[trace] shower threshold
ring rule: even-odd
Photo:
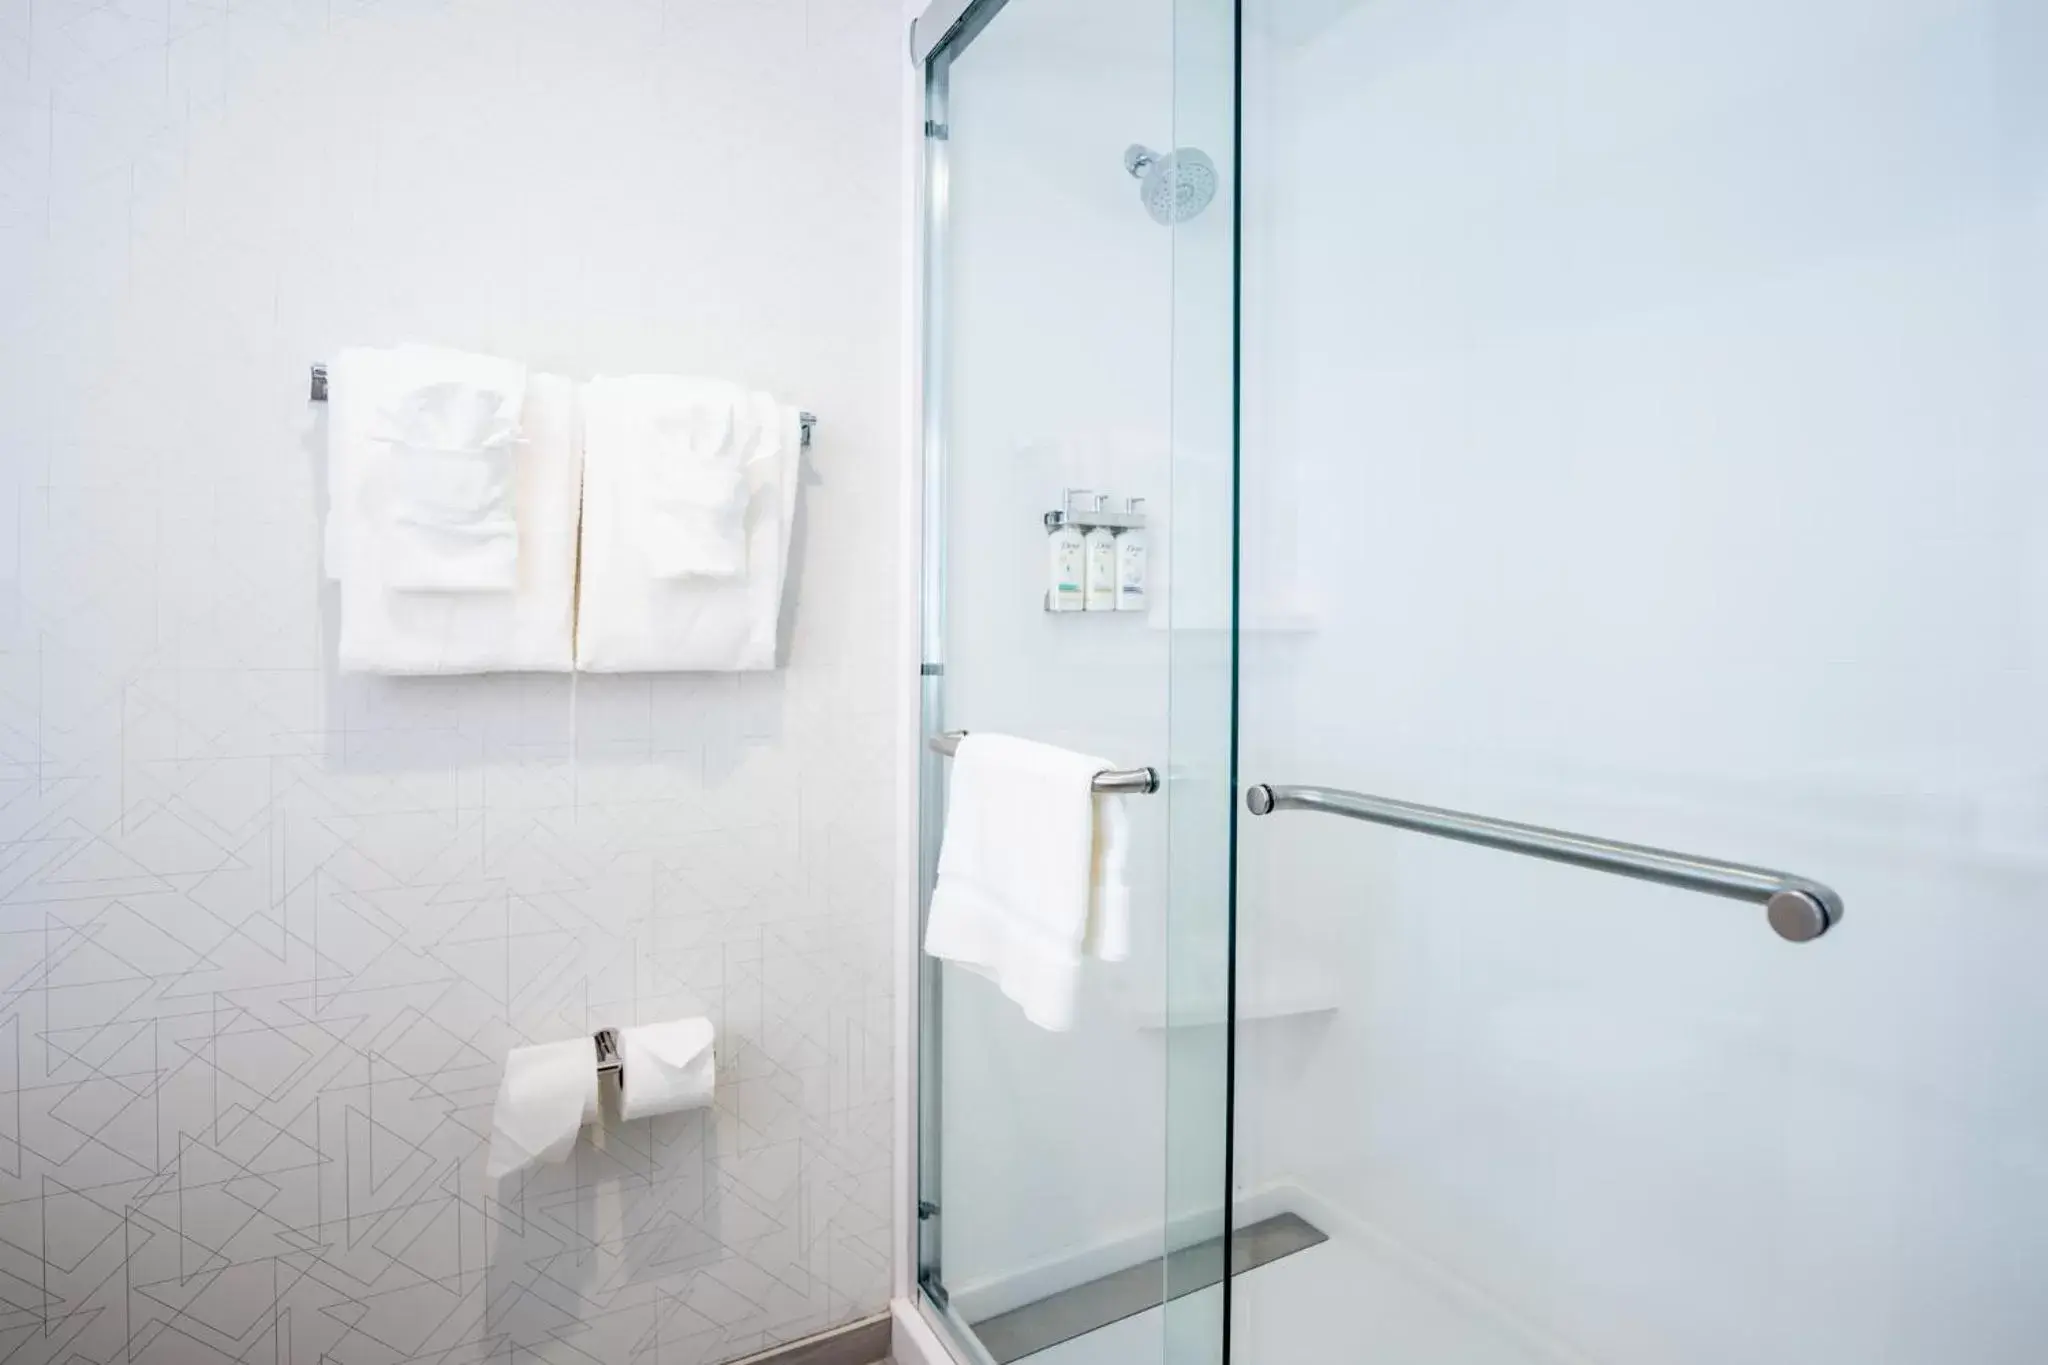
[[[1070,1288],[974,1324],[974,1333],[997,1365],[1005,1365],[1157,1307],[1166,1301],[1168,1284],[1175,1299],[1219,1283],[1224,1239],[1218,1236]],[[1231,1240],[1231,1274],[1236,1275],[1326,1241],[1326,1234],[1294,1213],[1283,1213],[1235,1230]]]

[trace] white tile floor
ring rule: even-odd
[[[1399,1262],[1361,1243],[1336,1238],[1271,1262],[1236,1277],[1233,1365],[1296,1365],[1325,1360],[1370,1360],[1376,1365],[1558,1365],[1559,1358],[1527,1342],[1507,1326],[1454,1299]],[[1172,1305],[1173,1322],[1158,1307],[1028,1357],[1030,1365],[1165,1365],[1168,1331],[1180,1338],[1216,1328],[1219,1289],[1210,1289]]]

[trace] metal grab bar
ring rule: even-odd
[[[1809,879],[1777,871],[1337,789],[1258,784],[1246,791],[1246,806],[1256,816],[1279,810],[1313,810],[1765,906],[1770,927],[1782,938],[1797,943],[1819,938],[1843,918],[1842,898],[1829,887]]]
[[[1098,793],[1133,794],[1151,794],[1159,789],[1160,781],[1156,771],[1151,766],[1126,770],[1107,770],[1097,774],[1092,783],[1092,790]],[[967,731],[947,731],[928,739],[928,746],[932,751],[945,756],[953,756],[957,751],[960,741],[966,737]]]

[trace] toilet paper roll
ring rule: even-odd
[[[494,1111],[487,1175],[497,1180],[531,1167],[562,1161],[574,1147],[581,1125],[595,1120],[599,1111],[595,1048],[591,1038],[583,1037],[560,1042],[515,1048],[509,1052]]]
[[[630,1120],[711,1105],[715,1089],[714,1029],[709,1019],[693,1018],[624,1029],[621,1034],[621,1116]]]

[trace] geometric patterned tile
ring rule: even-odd
[[[501,0],[0,0],[0,1359],[15,1365],[717,1363],[878,1310],[889,1283],[891,813],[876,794],[892,766],[893,521],[894,291],[844,288],[895,261],[900,7],[892,0]],[[333,600],[319,579],[320,415],[303,401],[304,367],[345,344],[416,338],[497,350],[578,374],[624,367],[722,371],[786,393],[826,419],[803,500],[789,667],[764,677],[369,679],[335,675]],[[496,1186],[481,1171],[500,1060],[508,1046],[689,1012],[720,1028],[721,1087],[709,1112],[590,1130],[565,1165]],[[854,191],[820,207],[804,165]]]

